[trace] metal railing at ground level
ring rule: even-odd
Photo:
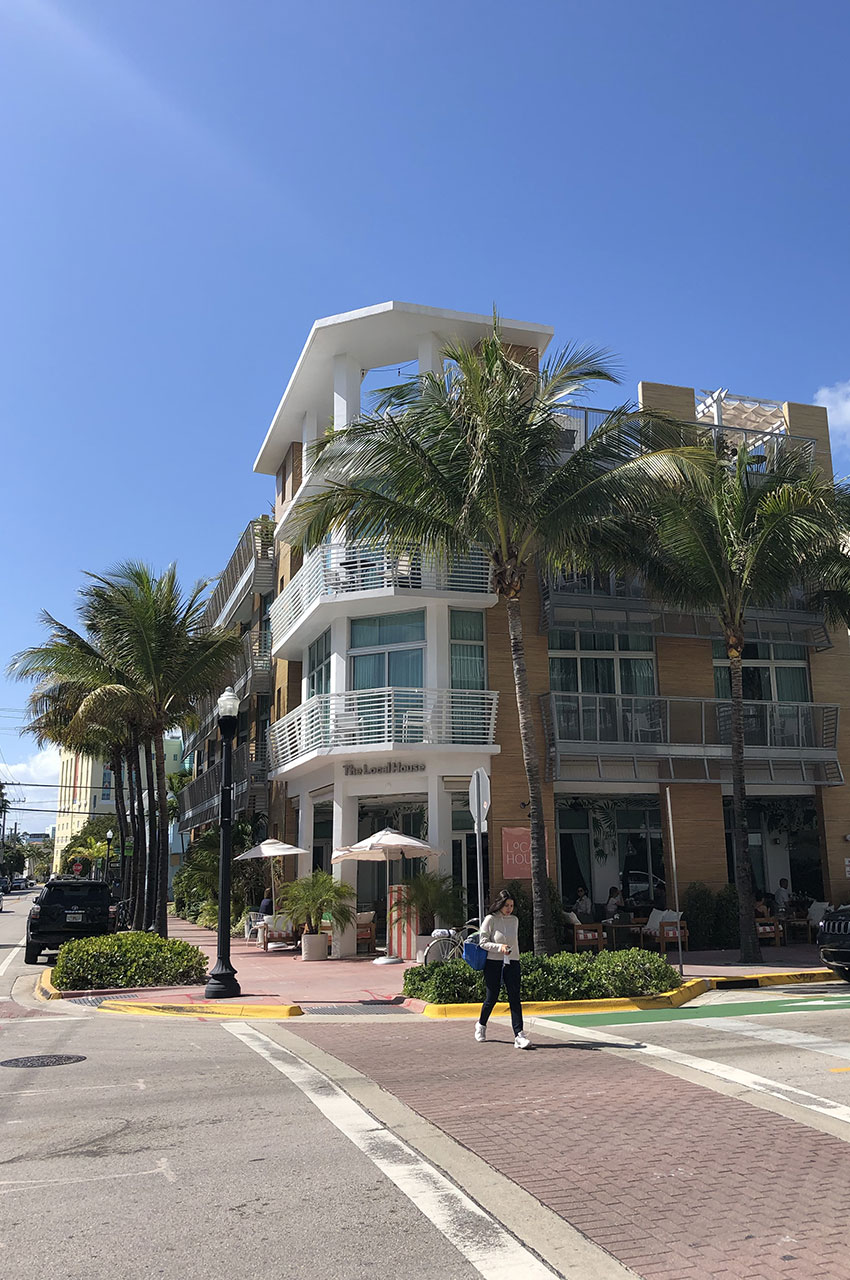
[[[493,691],[451,690],[389,687],[316,696],[301,704],[271,726],[269,733],[270,769],[282,768],[312,751],[337,749],[354,750],[363,746],[406,744],[465,745],[490,745],[494,743],[498,693]]]

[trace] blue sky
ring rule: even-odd
[[[682,4],[675,0],[468,0],[448,2],[238,0],[6,0],[0,9],[0,113],[2,300],[0,304],[0,526],[3,554],[0,662],[40,638],[40,608],[71,622],[81,575],[133,556],[162,567],[175,558],[186,582],[220,571],[248,518],[269,508],[272,484],[250,466],[313,319],[392,298],[516,317],[555,325],[557,343],[574,339],[610,347],[621,357],[627,399],[641,377],[780,399],[830,401],[838,470],[850,470],[850,353],[846,320],[849,99],[846,84],[850,7],[828,0],[814,7],[784,0]],[[53,781],[57,761],[17,735],[25,688],[1,682],[0,777]],[[53,793],[32,789],[24,829],[40,830],[51,818],[35,812]]]

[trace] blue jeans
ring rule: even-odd
[[[520,995],[520,963],[514,960],[505,965],[501,959],[495,960],[488,959],[483,969],[486,993],[479,1018],[480,1025],[485,1026],[499,998],[501,987],[504,982],[508,998],[514,1035],[518,1035],[523,1029],[523,1019]]]

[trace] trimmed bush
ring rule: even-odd
[[[690,949],[701,950],[710,947],[714,941],[716,910],[716,895],[704,882],[694,881],[685,888],[682,900],[683,918],[687,923]]]
[[[740,946],[740,931],[738,897],[736,886],[732,884],[728,884],[721,889],[716,896],[714,938],[714,946],[723,949],[733,949]]]
[[[675,989],[683,983],[679,972],[658,954],[637,948],[625,951],[601,952],[597,957],[590,953],[562,953],[546,957],[521,954],[521,999],[529,1001],[594,999],[612,997],[641,997]],[[403,991],[405,995],[438,1004],[477,1003],[484,999],[483,974],[472,970],[463,960],[452,960],[444,963],[407,969],[404,975]]]
[[[157,935],[140,932],[125,932],[73,940],[62,944],[52,975],[53,984],[60,990],[74,990],[195,984],[205,980],[208,959],[199,948],[182,940],[161,938]]]

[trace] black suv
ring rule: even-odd
[[[833,910],[826,910],[820,925],[818,936],[818,945],[823,963],[845,981],[850,981],[850,907],[844,906]]]
[[[76,938],[105,934],[115,931],[117,910],[108,885],[104,882],[57,876],[52,878],[38,895],[30,909],[26,931],[25,960],[26,964],[37,964],[41,952],[45,950],[55,951],[66,941]]]

